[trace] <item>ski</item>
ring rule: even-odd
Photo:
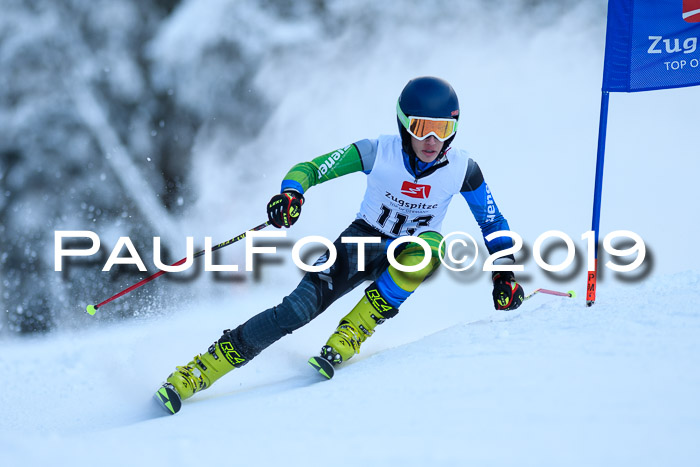
[[[331,379],[334,375],[334,369],[331,363],[325,359],[319,356],[314,356],[309,359],[308,362],[317,372],[326,378]]]
[[[170,414],[175,414],[181,409],[181,398],[171,383],[164,383],[154,395],[154,397],[160,406]]]

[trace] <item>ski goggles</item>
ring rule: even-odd
[[[401,109],[397,102],[397,114],[401,123],[404,127],[412,136],[421,141],[432,135],[442,142],[445,141],[456,133],[457,129],[457,120],[449,118],[436,118],[412,116],[406,116]]]

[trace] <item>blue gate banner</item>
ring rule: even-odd
[[[603,80],[603,91],[618,92],[631,92],[700,85],[700,0],[609,0]]]

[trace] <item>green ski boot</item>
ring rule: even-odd
[[[222,339],[209,347],[208,351],[200,355],[196,355],[191,362],[184,366],[177,366],[175,372],[171,373],[165,383],[170,384],[182,400],[188,399],[196,393],[209,387],[221,377],[235,368],[241,366],[247,362],[233,346],[230,342]]]
[[[329,361],[334,365],[340,364],[360,352],[361,344],[375,332],[376,326],[384,322],[386,318],[395,316],[399,311],[388,305],[386,301],[380,296],[376,287],[369,287],[363,297],[358,303],[340,322],[336,330],[321,349],[321,357]]]

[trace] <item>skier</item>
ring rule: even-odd
[[[338,256],[332,267],[321,272],[307,272],[297,287],[278,305],[261,312],[232,330],[225,330],[222,336],[203,353],[184,366],[178,366],[163,386],[175,391],[184,400],[207,388],[226,373],[247,363],[274,342],[311,321],[338,299],[364,282],[371,281],[359,303],[344,317],[320,351],[320,358],[337,366],[359,352],[361,344],[375,332],[376,326],[397,315],[400,306],[439,265],[440,228],[452,196],[459,193],[465,198],[484,236],[496,231],[509,230],[508,224],[496,205],[479,167],[465,152],[449,147],[456,134],[459,116],[458,97],[450,84],[436,77],[420,77],[407,82],[397,102],[398,135],[380,136],[373,140],[366,139],[292,167],[282,181],[280,194],[273,196],[267,206],[269,222],[277,228],[289,228],[298,220],[304,201],[304,196],[311,187],[338,177],[360,171],[367,175],[367,187],[356,220],[333,242]],[[430,245],[431,257],[427,265],[415,272],[404,272],[390,265],[387,256],[388,245],[396,238],[407,235],[416,236]],[[497,272],[492,274],[494,307],[500,310],[516,309],[522,302],[525,294],[511,272]],[[415,266],[423,261],[426,253],[418,242],[402,243],[395,252],[397,262],[404,266]],[[381,243],[364,243],[364,271],[358,264],[358,244],[341,242],[342,237],[381,237]],[[513,246],[509,237],[500,237],[485,243],[490,254]],[[503,263],[514,262],[513,255],[498,259]],[[327,251],[315,264],[324,264],[327,259]]]

